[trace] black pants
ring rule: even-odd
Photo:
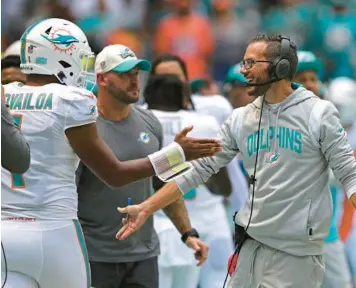
[[[99,288],[158,288],[158,269],[157,256],[146,260],[136,262],[116,263],[90,262],[91,268],[92,287]]]

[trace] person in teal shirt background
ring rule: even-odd
[[[325,6],[320,6],[311,27],[310,33],[306,42],[303,48],[314,52],[318,56],[325,60],[325,71],[323,80],[328,80],[340,77],[347,77],[354,78],[356,74],[356,64],[355,60],[356,50],[356,13],[354,0],[324,0]]]
[[[351,288],[351,277],[345,253],[344,246],[340,239],[338,230],[337,215],[339,209],[340,211],[340,204],[337,197],[340,189],[330,170],[331,178],[329,184],[332,200],[333,209],[329,232],[329,234],[325,239],[324,251],[325,263],[325,272],[323,284],[322,288],[339,288],[343,287],[347,288]],[[306,51],[298,51],[298,68],[294,81],[301,84],[307,89],[310,90],[319,97],[324,98],[325,88],[319,79],[323,76],[323,63],[312,52]]]

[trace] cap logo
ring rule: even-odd
[[[129,48],[125,48],[124,51],[119,54],[119,56],[123,59],[127,58],[128,57],[135,57],[135,55]]]

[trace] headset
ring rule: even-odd
[[[270,84],[281,80],[285,78],[289,75],[291,67],[290,62],[288,55],[291,48],[291,42],[289,37],[281,36],[281,45],[280,54],[271,64],[268,70],[270,77],[268,81],[257,83],[242,82],[237,80],[235,83],[237,87],[247,87],[260,86]],[[255,186],[257,179],[255,178],[257,170],[258,157],[260,145],[260,132],[257,135],[257,149],[255,161],[254,166],[254,170],[253,175],[249,176],[249,185],[252,185],[252,196],[250,214],[248,222],[245,229],[243,231],[242,240],[234,252],[232,258],[239,253],[242,246],[247,239],[247,231],[250,225],[252,217],[254,201],[255,190]],[[258,126],[258,131],[260,131],[261,125],[262,115],[265,99],[266,92],[263,96],[260,115]],[[223,288],[225,287],[229,272],[233,262],[232,260],[228,268],[228,272],[224,281]],[[237,213],[236,211],[233,217],[234,224],[235,222],[235,217]]]

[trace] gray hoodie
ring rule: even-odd
[[[299,87],[283,102],[276,104],[264,104],[260,133],[260,140],[256,178],[256,186],[251,223],[247,231],[249,235],[258,241],[276,249],[298,256],[323,254],[323,241],[328,234],[332,211],[332,201],[328,186],[329,172],[329,165],[349,196],[356,191],[356,161],[344,131],[340,123],[337,110],[331,102],[320,99],[306,89]],[[183,193],[204,182],[213,174],[228,163],[240,152],[249,175],[253,175],[257,149],[258,124],[263,97],[259,97],[252,104],[236,109],[223,125],[219,134],[223,144],[223,151],[212,157],[202,159],[193,162],[195,169],[176,180],[178,186]],[[252,194],[251,185],[248,201],[235,218],[237,224],[246,227],[250,216]]]

